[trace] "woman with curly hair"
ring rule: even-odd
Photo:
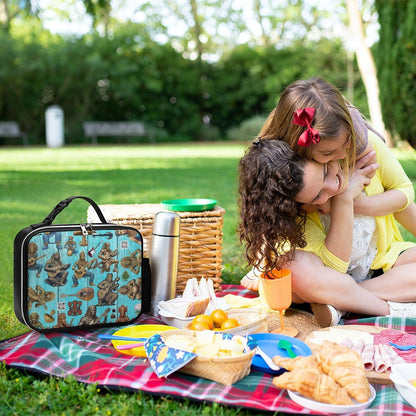
[[[320,326],[332,325],[326,321],[328,314],[320,316],[313,308],[317,305],[326,306],[336,310],[338,321],[343,310],[368,315],[416,316],[416,289],[416,243],[403,241],[392,214],[376,217],[354,215],[354,200],[361,197],[364,190],[368,196],[383,192],[383,182],[387,181],[393,170],[400,181],[406,176],[398,161],[392,157],[387,147],[380,140],[375,145],[375,153],[378,163],[366,163],[375,155],[371,152],[357,163],[355,170],[347,177],[336,161],[323,164],[305,159],[297,154],[283,141],[272,139],[264,139],[253,142],[240,162],[240,217],[239,230],[240,238],[245,244],[247,258],[250,264],[259,269],[266,271],[276,268],[290,268],[292,276],[293,302],[298,303],[310,303]]]
[[[282,94],[276,107],[270,114],[259,134],[259,139],[277,139],[287,142],[293,151],[304,158],[324,164],[338,161],[346,174],[354,169],[355,163],[359,161],[361,167],[370,166],[376,162],[375,146],[382,142],[378,133],[373,130],[355,107],[348,103],[337,88],[320,77],[297,81],[288,86]],[[375,217],[391,214],[406,228],[416,236],[416,205],[413,201],[414,195],[413,185],[406,175],[397,175],[391,170],[391,178],[386,175],[381,177],[384,189],[372,195],[364,194],[354,200],[354,214]],[[339,319],[339,312],[330,305],[314,305],[314,314],[323,316],[322,322],[335,324]],[[257,290],[259,271],[254,267],[240,282],[248,289]],[[300,273],[306,273],[314,269],[317,261],[316,256],[303,254]],[[374,169],[367,173],[370,179],[374,174]],[[292,251],[291,256],[297,256]]]

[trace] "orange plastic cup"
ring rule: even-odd
[[[276,269],[274,269],[272,270],[266,274],[267,273],[262,273],[261,276],[262,278],[269,279],[279,279],[285,277],[286,277],[291,274],[290,270],[286,269],[282,269],[278,270]]]
[[[266,274],[262,273],[260,281],[260,295],[264,297],[269,307],[274,310],[283,311],[290,307],[292,300],[291,271],[287,269],[283,269],[279,270],[274,270]]]

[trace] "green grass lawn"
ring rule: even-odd
[[[0,339],[11,337],[29,330],[16,320],[13,308],[13,240],[18,231],[31,224],[40,222],[59,201],[73,195],[88,196],[99,204],[158,203],[165,199],[198,197],[215,199],[227,211],[224,218],[223,261],[223,280],[227,283],[238,283],[246,270],[246,263],[236,234],[237,218],[237,170],[238,162],[244,151],[244,144],[211,144],[75,147],[57,149],[37,148],[12,148],[0,150],[0,213],[1,217],[0,238]],[[79,384],[74,380],[37,377],[0,366],[0,415],[7,415],[137,415],[171,414],[204,415],[252,415],[257,413],[251,411],[225,407],[214,403],[206,405],[162,397],[158,398],[139,392],[133,393],[100,391],[98,387]],[[74,223],[86,221],[88,204],[82,200],[76,200],[57,217],[55,223]],[[416,153],[408,150],[395,150],[412,181],[416,180]],[[405,233],[405,238],[414,239]]]
[[[55,149],[39,148],[13,148],[0,150],[0,213],[1,217],[0,240],[0,340],[28,331],[26,327],[18,322],[14,314],[13,303],[13,240],[19,230],[33,223],[40,222],[60,200],[73,195],[83,195],[91,198],[99,204],[158,203],[165,199],[197,197],[216,199],[226,211],[224,218],[223,265],[223,282],[238,283],[245,270],[245,263],[235,230],[237,222],[237,164],[244,151],[244,144],[187,144],[180,145],[76,147]],[[53,378],[38,377],[0,366],[0,415],[7,415],[50,415],[132,415],[177,414],[200,415],[249,415],[253,412],[224,407],[217,404],[206,405],[163,398],[156,398],[140,392],[133,393],[100,391],[96,386],[85,386],[72,379],[61,380]],[[54,223],[86,222],[88,203],[82,200],[76,200],[57,217]]]

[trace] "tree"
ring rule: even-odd
[[[14,19],[19,16],[36,15],[38,11],[37,4],[33,3],[29,0],[24,0],[20,1],[16,0],[0,0],[0,27],[3,31],[8,32],[10,31],[10,27],[13,20]]]
[[[380,26],[379,35],[379,41],[375,51],[375,56],[379,74],[381,99],[383,106],[383,111],[389,129],[403,140],[408,141],[412,147],[416,147],[416,128],[414,115],[416,111],[416,62],[415,58],[416,52],[416,0],[403,1],[399,0],[376,0],[375,5],[378,13]]]
[[[108,34],[110,21],[111,9],[111,0],[83,0],[84,6],[86,8],[86,12],[93,18],[93,26],[96,27],[100,24],[104,25],[103,26],[104,34],[107,38]]]
[[[6,32],[9,32],[13,20],[20,17],[25,18],[29,16],[38,16],[41,9],[37,0],[0,0],[0,29]],[[93,26],[97,27],[98,24],[102,23],[104,27],[104,33],[107,34],[110,20],[111,4],[111,0],[82,0],[86,11],[93,19]]]
[[[254,36],[254,39],[259,38],[261,44],[267,47],[269,46],[284,45],[292,44],[294,39],[303,42],[308,38],[308,34],[313,30],[320,30],[321,23],[326,14],[311,2],[309,4],[303,0],[290,0],[275,2],[272,0],[253,0],[253,13],[254,19],[260,28],[261,36]]]
[[[390,135],[387,134],[383,120],[379,95],[379,88],[376,69],[373,57],[371,51],[366,45],[365,36],[362,19],[358,6],[357,0],[347,0],[346,3],[351,31],[355,39],[355,51],[358,65],[366,90],[369,110],[372,126],[385,137],[388,144],[390,147],[392,145]]]

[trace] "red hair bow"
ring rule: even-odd
[[[308,127],[299,137],[298,142],[298,146],[306,147],[312,144],[312,143],[316,144],[320,142],[320,137],[319,132],[312,127],[311,124],[315,114],[315,108],[312,107],[310,108],[299,109],[294,112],[293,124],[295,124]]]

